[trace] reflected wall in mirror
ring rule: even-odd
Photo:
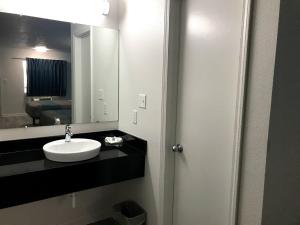
[[[0,13],[0,128],[13,128],[54,125],[76,123],[84,123],[114,121],[118,121],[118,30],[63,22],[5,13]]]

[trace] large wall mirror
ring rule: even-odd
[[[77,24],[6,13],[0,13],[0,129],[56,125],[65,124],[106,122],[118,120],[118,88],[119,84],[118,71],[118,31],[116,30],[92,26]]]

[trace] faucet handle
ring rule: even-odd
[[[69,133],[71,133],[71,130],[72,128],[68,123],[65,127],[65,131]]]

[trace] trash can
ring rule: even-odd
[[[114,212],[114,219],[121,225],[145,225],[146,223],[146,214],[145,210],[138,205],[138,204],[133,201],[127,201],[119,203],[113,206]]]

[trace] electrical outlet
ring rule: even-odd
[[[133,118],[132,122],[133,124],[137,124],[137,110],[133,110]]]

